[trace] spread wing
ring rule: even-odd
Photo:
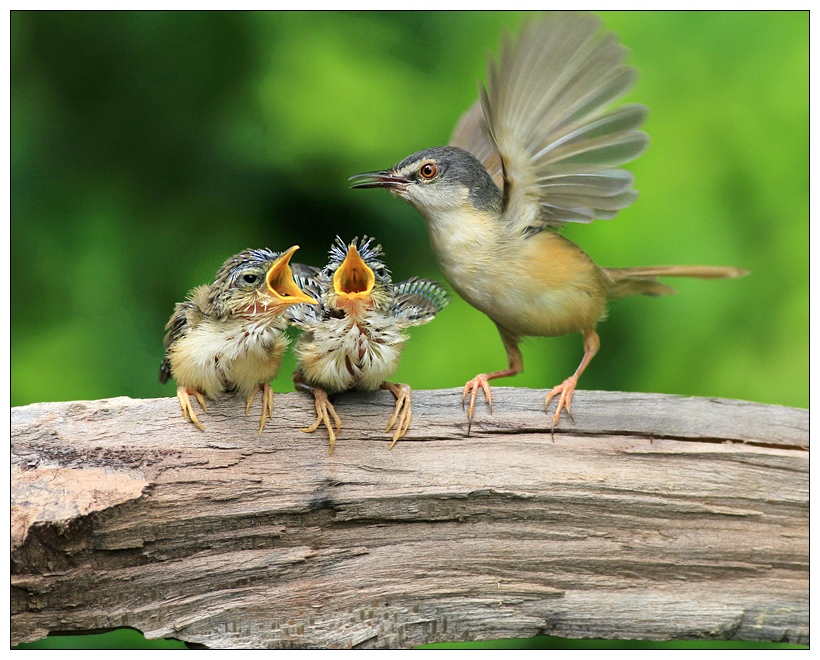
[[[450,144],[464,148],[480,159],[503,192],[505,218],[525,228],[610,218],[637,198],[631,173],[618,167],[638,156],[646,147],[649,138],[638,129],[645,117],[645,107],[633,103],[610,111],[609,105],[628,91],[635,78],[635,69],[622,64],[627,50],[610,34],[600,31],[600,21],[591,15],[568,12],[553,14],[527,25],[517,41],[506,38],[498,63],[489,63],[486,89],[481,89],[480,101],[469,110],[457,126]]]
[[[398,283],[394,285],[394,298],[388,310],[388,314],[396,319],[401,327],[406,327],[425,324],[432,320],[448,303],[447,292],[435,281],[414,277]]]
[[[458,147],[469,152],[479,160],[488,172],[498,188],[503,190],[504,178],[501,158],[493,143],[486,125],[481,101],[477,100],[462,116],[456,126],[450,140],[450,145]]]

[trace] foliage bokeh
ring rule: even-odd
[[[173,396],[173,387],[157,383],[165,321],[190,288],[211,280],[225,258],[247,247],[302,245],[296,260],[321,266],[334,236],[376,235],[397,279],[418,275],[440,279],[421,220],[410,207],[381,191],[349,191],[348,176],[388,166],[420,148],[446,143],[456,119],[473,102],[488,52],[496,52],[503,31],[527,18],[521,13],[153,12],[13,12],[11,16],[11,215],[12,405],[51,400]],[[603,19],[628,47],[641,76],[629,99],[649,106],[650,149],[631,165],[641,197],[614,220],[566,230],[602,266],[702,263],[745,267],[753,275],[737,281],[678,281],[678,295],[658,299],[634,298],[615,303],[600,330],[603,348],[581,380],[581,388],[715,396],[808,407],[808,62],[808,12],[604,12]],[[396,378],[417,388],[456,387],[477,373],[505,367],[504,352],[492,323],[456,297],[432,324],[415,330]],[[526,341],[523,374],[497,384],[545,388],[571,374],[582,356],[580,336]],[[274,384],[275,391],[292,391],[290,355]]]
[[[459,114],[473,101],[488,51],[496,51],[503,29],[521,23],[520,13],[309,13],[13,12],[12,17],[12,405],[48,400],[170,396],[173,387],[156,382],[164,325],[174,305],[195,285],[211,280],[224,258],[246,247],[302,245],[297,260],[320,265],[334,236],[375,235],[383,245],[395,277],[438,275],[421,221],[411,208],[381,191],[349,191],[345,179],[356,172],[388,166],[419,148],[445,143]],[[650,149],[632,165],[641,198],[614,221],[568,228],[567,234],[605,266],[681,263],[729,264],[749,268],[753,276],[738,281],[677,283],[678,296],[617,302],[600,330],[603,348],[582,380],[582,387],[729,397],[798,406],[808,406],[808,13],[639,12],[603,14],[628,47],[641,76],[629,99],[649,105]],[[457,298],[434,323],[414,331],[397,378],[420,388],[457,387],[477,372],[504,367],[504,354],[492,323]],[[524,374],[498,384],[547,388],[574,370],[581,356],[580,337],[527,340]],[[292,390],[290,357],[275,383],[276,391]]]

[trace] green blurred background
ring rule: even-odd
[[[321,266],[334,236],[376,235],[397,278],[419,275],[439,278],[420,218],[412,208],[382,191],[348,190],[347,176],[388,166],[420,148],[446,143],[458,115],[473,102],[488,52],[495,52],[503,29],[517,26],[525,16],[517,13],[153,13],[12,13],[12,405],[55,400],[173,396],[173,386],[157,383],[165,321],[190,288],[212,280],[223,259],[247,247],[302,245],[296,259]],[[630,49],[641,78],[629,99],[649,106],[650,149],[631,166],[641,197],[613,221],[571,227],[565,232],[603,266],[704,263],[745,267],[753,276],[738,281],[677,281],[678,295],[661,299],[633,298],[615,303],[600,330],[602,349],[581,381],[582,388],[728,397],[807,408],[808,404],[808,13],[604,13],[603,18]],[[459,387],[476,373],[506,367],[504,352],[492,322],[457,298],[434,322],[414,332],[396,378],[419,388]],[[583,354],[580,336],[526,341],[523,374],[497,384],[549,388],[573,372]],[[290,356],[274,385],[277,391],[292,391]]]
[[[225,258],[247,247],[302,245],[296,260],[321,266],[334,236],[374,235],[382,244],[396,279],[417,275],[439,278],[420,216],[384,191],[349,191],[349,175],[392,165],[413,151],[447,142],[454,123],[476,97],[476,85],[506,26],[514,29],[526,16],[520,13],[420,12],[355,13],[11,12],[12,150],[12,405],[55,400],[173,396],[174,386],[158,384],[164,323],[189,289],[211,280]],[[602,349],[581,380],[581,388],[716,396],[808,408],[809,12],[603,12],[602,17],[629,48],[641,77],[628,99],[649,106],[650,149],[631,165],[641,197],[614,220],[567,228],[566,233],[603,266],[674,264],[734,265],[752,270],[752,277],[730,281],[676,281],[678,295],[659,299],[633,298],[615,303],[600,330]],[[478,372],[506,367],[504,351],[491,322],[456,297],[431,325],[414,330],[396,378],[418,388],[457,388]],[[497,385],[545,388],[557,384],[575,369],[583,354],[580,336],[528,340],[524,346],[525,373]],[[292,392],[290,355],[273,387]]]

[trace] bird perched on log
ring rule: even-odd
[[[294,346],[298,366],[293,376],[296,387],[314,395],[317,418],[313,425],[302,430],[313,433],[322,423],[327,428],[331,453],[342,423],[327,395],[352,390],[388,389],[396,397],[396,405],[385,432],[394,431],[390,448],[408,431],[412,415],[411,389],[409,385],[394,383],[387,380],[398,369],[401,351],[407,338],[404,329],[430,322],[447,304],[446,293],[437,283],[415,277],[393,285],[390,272],[382,260],[382,247],[366,236],[347,245],[339,236],[329,252],[329,262],[323,269],[297,272],[297,280],[304,290],[321,302],[319,306],[296,305],[287,312],[290,320],[304,331]]]
[[[508,358],[508,369],[475,375],[463,388],[463,402],[468,401],[468,434],[479,390],[483,391],[491,412],[490,380],[514,375],[524,370],[519,344],[524,336],[556,336],[581,332],[585,353],[575,373],[547,394],[545,408],[557,397],[552,429],[558,424],[563,409],[570,417],[576,382],[600,347],[595,325],[606,316],[606,301],[632,295],[665,295],[674,290],[656,280],[660,276],[723,278],[745,275],[746,271],[731,267],[661,266],[638,268],[603,268],[596,265],[579,247],[556,232],[566,222],[588,223],[595,219],[610,219],[636,199],[631,172],[616,168],[640,155],[649,140],[639,128],[645,117],[645,107],[636,104],[608,107],[631,87],[636,70],[623,64],[625,50],[613,35],[602,31],[595,16],[576,13],[557,13],[527,24],[517,40],[506,39],[498,63],[489,62],[486,88],[480,88],[480,98],[458,122],[449,146],[434,147],[412,154],[390,169],[351,176],[352,188],[384,188],[411,204],[424,218],[432,249],[445,278],[466,301],[492,319],[497,326]]]
[[[246,398],[246,416],[257,391],[262,390],[262,412],[259,430],[260,436],[273,409],[273,392],[269,383],[277,374],[283,354],[288,344],[284,331],[288,322],[283,313],[291,305],[303,303],[316,305],[317,301],[300,290],[294,281],[289,263],[298,246],[279,253],[266,249],[248,249],[228,259],[220,269],[212,285],[202,285],[192,290],[185,301],[177,304],[174,313],[166,325],[165,356],[160,368],[160,382],[165,384],[172,376],[177,382],[177,394],[184,417],[204,430],[192,406],[190,394],[198,400],[203,409],[207,410],[204,398],[215,399],[228,392],[235,392]]]

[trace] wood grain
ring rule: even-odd
[[[552,438],[543,406],[545,391],[494,387],[494,414],[481,407],[468,438],[458,390],[418,391],[413,394],[414,419],[409,434],[388,452],[389,436],[383,432],[392,411],[392,396],[386,392],[341,395],[334,400],[344,424],[333,454],[328,456],[326,433],[301,433],[313,420],[313,402],[303,394],[276,394],[274,417],[260,438],[256,413],[245,418],[243,402],[232,398],[210,404],[202,432],[182,419],[176,399],[84,401],[36,404],[12,409],[12,644],[56,634],[133,626],[150,638],[173,637],[214,648],[317,647],[407,647],[429,642],[551,635],[575,638],[686,639],[691,637],[809,643],[808,594],[808,411],[736,401],[588,391],[576,392],[575,423],[565,421]]]

